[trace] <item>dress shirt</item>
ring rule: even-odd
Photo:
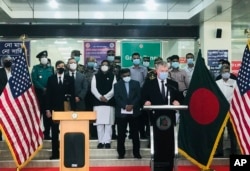
[[[222,79],[216,81],[217,84],[220,89],[228,101],[230,103],[233,97],[233,92],[236,85],[236,80],[232,79],[229,78],[226,82]]]

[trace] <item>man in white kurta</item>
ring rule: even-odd
[[[98,148],[111,148],[112,128],[112,126],[114,123],[115,118],[114,113],[114,108],[115,104],[113,96],[114,96],[114,85],[116,82],[116,78],[113,73],[109,71],[110,66],[108,60],[103,60],[105,61],[102,61],[100,69],[97,74],[94,75],[91,82],[91,91],[95,98],[94,97],[93,104],[94,108],[92,109],[97,112],[97,117],[96,122],[98,139],[99,143],[97,147]]]

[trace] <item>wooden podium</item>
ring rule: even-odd
[[[60,171],[89,171],[89,120],[96,120],[96,112],[66,111],[53,111],[52,118],[53,120],[60,121]]]

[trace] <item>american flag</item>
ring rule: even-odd
[[[23,49],[20,56],[13,57],[13,62],[12,66],[11,75],[1,95],[0,100],[0,123],[2,130],[5,135],[7,143],[18,168],[22,168],[32,159],[42,146],[43,134],[40,124],[40,117],[38,105],[32,84],[25,56],[24,50]]]
[[[230,111],[231,115],[231,119],[233,123],[239,143],[242,154],[250,154],[250,101],[250,55],[249,46],[247,45],[244,52],[241,67],[239,71],[237,81],[237,85],[234,91],[233,100],[232,98]]]

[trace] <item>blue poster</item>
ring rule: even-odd
[[[107,51],[110,50],[114,50],[115,52],[115,41],[87,41],[89,42],[84,42],[84,60],[86,64],[86,60],[88,57],[92,57],[96,58],[98,65],[100,64],[102,60],[106,59],[107,55]]]
[[[0,59],[4,56],[10,55],[11,57],[15,57],[21,55],[22,51],[21,46],[22,46],[22,42],[20,41],[0,41]],[[30,62],[30,41],[26,41],[28,42],[25,42],[25,44],[27,51],[27,61],[29,66]]]
[[[208,50],[207,54],[208,66],[210,67],[210,71],[215,75],[219,75],[220,71],[219,65],[218,61],[222,59],[224,60],[228,60],[228,50]]]
[[[228,60],[228,50],[208,50],[207,55],[208,65],[211,66],[217,66],[219,65],[218,62],[220,59],[227,60]]]

